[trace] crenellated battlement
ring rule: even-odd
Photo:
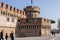
[[[0,3],[1,4],[0,7],[1,8],[0,11],[3,11],[9,13],[13,15],[15,15],[19,17],[21,17],[26,18],[25,13],[24,11],[17,9],[17,8],[4,3],[3,1],[2,3]],[[20,16],[18,16],[18,15],[19,15]],[[23,16],[21,16],[21,15],[22,15]]]

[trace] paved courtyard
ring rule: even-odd
[[[19,38],[15,38],[15,40],[47,40],[51,38],[49,37],[23,37]],[[10,38],[8,39],[10,40]]]
[[[60,36],[59,38],[55,38],[47,37],[27,37],[23,38],[15,38],[15,40],[60,40]],[[10,40],[10,39],[11,38],[7,39]]]
[[[23,37],[15,38],[15,40],[60,40],[60,34],[56,34],[55,36],[49,37]],[[10,39],[11,38],[7,39],[10,40]]]

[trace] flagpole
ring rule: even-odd
[[[31,6],[33,6],[33,0],[31,0]]]

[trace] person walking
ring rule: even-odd
[[[14,40],[14,35],[13,30],[10,34],[10,36],[11,40]]]
[[[5,30],[2,30],[1,33],[1,39],[4,40],[3,35],[3,31]]]
[[[7,40],[8,38],[8,34],[6,32],[5,39]]]

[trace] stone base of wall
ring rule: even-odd
[[[42,27],[41,32],[41,36],[51,36],[50,29],[43,29]]]
[[[13,30],[14,34],[15,37],[15,28],[13,27],[14,28],[10,27],[0,27],[0,33],[3,29],[4,31],[3,33],[5,38],[6,33],[8,33],[8,36],[10,36],[10,34]]]
[[[29,30],[18,30],[17,35],[17,37],[22,37],[20,36],[26,37],[37,36],[41,36],[39,32],[42,30],[36,29],[29,29],[31,30],[27,29]]]

